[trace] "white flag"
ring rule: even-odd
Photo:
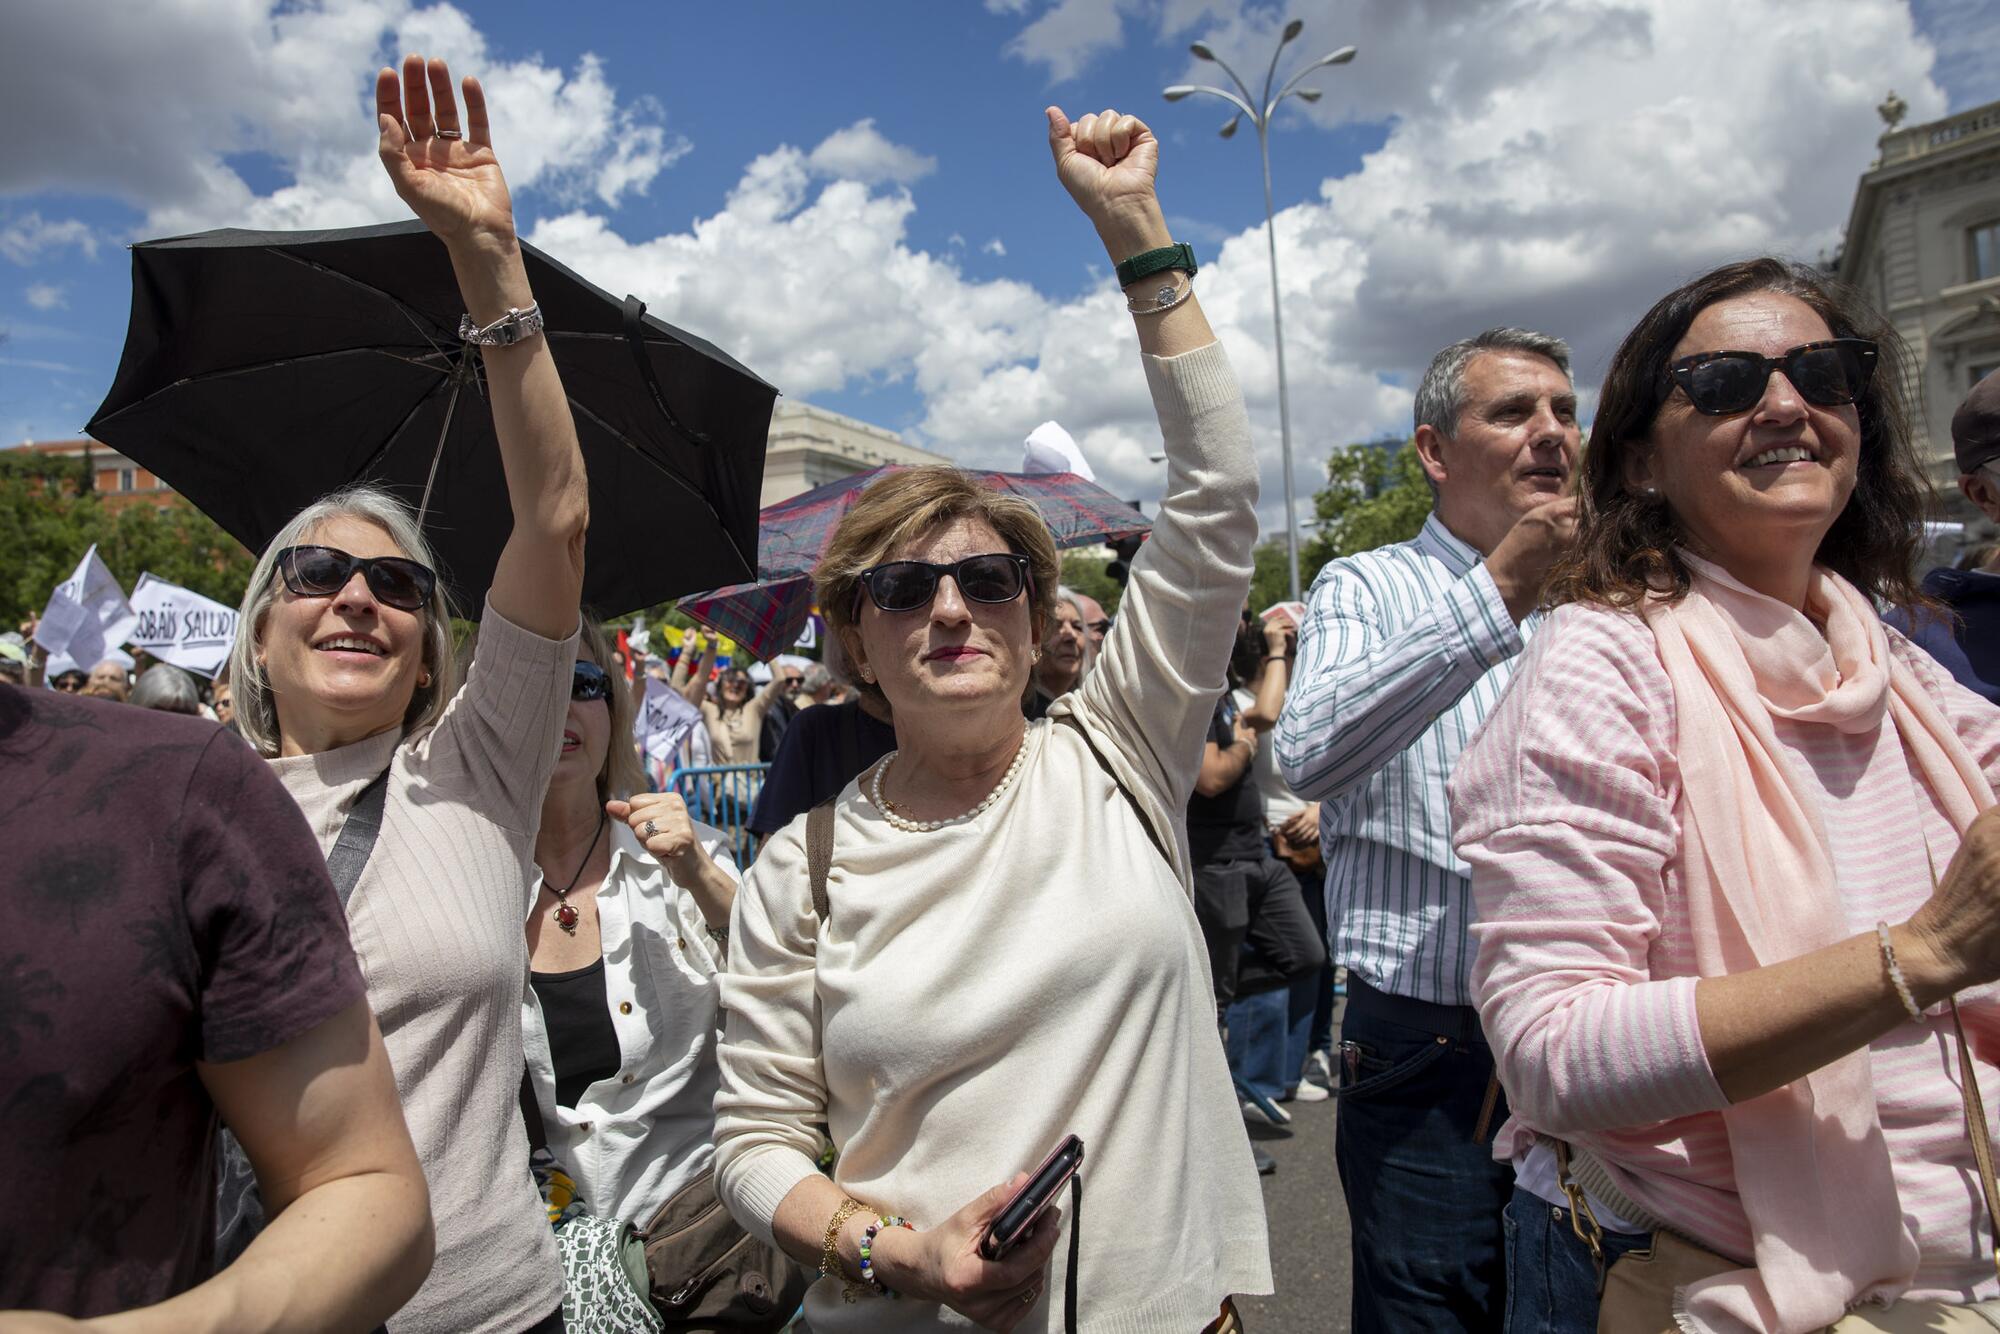
[[[1088,481],[1095,481],[1094,472],[1071,435],[1055,421],[1047,421],[1035,428],[1026,439],[1023,472],[1027,474],[1073,473]]]
[[[156,659],[212,679],[226,660],[234,640],[239,611],[146,573],[141,577],[132,594],[131,604],[136,620],[125,642],[132,648],[144,650]]]
[[[635,722],[635,737],[647,756],[655,762],[668,762],[692,729],[703,721],[700,710],[665,682],[645,676],[645,694]]]
[[[108,650],[124,640],[136,618],[117,581],[97,553],[93,543],[70,578],[57,586],[39,622],[34,638],[52,655],[63,655],[88,668],[104,658]]]

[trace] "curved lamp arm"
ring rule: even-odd
[[[1206,85],[1173,85],[1162,91],[1167,101],[1177,101],[1196,93],[1215,96],[1229,103],[1254,121],[1258,119],[1256,111],[1243,99],[1226,90]]]

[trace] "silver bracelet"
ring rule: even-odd
[[[1171,270],[1171,274],[1179,280],[1160,287],[1149,300],[1128,298],[1128,312],[1137,315],[1157,314],[1172,308],[1187,299],[1192,293],[1192,278],[1183,271]]]
[[[538,302],[532,302],[528,308],[509,308],[504,315],[484,326],[476,325],[469,313],[462,316],[458,334],[463,342],[478,346],[508,346],[518,343],[543,332],[544,320]]]
[[[1878,922],[1876,930],[1880,949],[1889,977],[1902,1004],[1912,1021],[1919,1023],[1925,1023],[1925,1014],[1917,1004],[1898,962],[1887,922]]]

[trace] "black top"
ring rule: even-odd
[[[541,1006],[553,1060],[558,1105],[573,1108],[590,1084],[616,1074],[622,1065],[622,1054],[609,1010],[603,961],[601,957],[586,967],[563,973],[531,972],[531,982]]]
[[[818,705],[800,710],[788,727],[760,791],[748,827],[760,836],[775,833],[797,816],[836,794],[853,778],[896,747],[894,728],[863,711],[857,699],[835,705]]]
[[[1248,765],[1235,784],[1211,798],[1196,793],[1190,796],[1187,817],[1190,851],[1194,866],[1223,861],[1256,859],[1265,855],[1264,832],[1261,801]],[[1238,709],[1226,691],[1217,704],[1206,740],[1226,749],[1235,739],[1234,724]]]

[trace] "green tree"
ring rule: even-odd
[[[1252,608],[1260,613],[1274,604],[1289,599],[1290,587],[1288,551],[1285,538],[1281,535],[1259,542],[1253,553],[1253,572],[1249,597]],[[1302,547],[1300,552],[1302,595],[1316,567],[1307,568],[1307,548]]]
[[[1307,584],[1323,565],[1335,558],[1410,539],[1416,535],[1431,510],[1434,500],[1413,443],[1391,448],[1387,441],[1349,445],[1333,451],[1327,462],[1327,486],[1314,495],[1317,533],[1301,551],[1301,580]]]
[[[163,512],[138,504],[114,513],[93,488],[83,459],[50,457],[25,450],[0,450],[0,625],[10,628],[42,610],[55,584],[68,577],[92,543],[128,591],[143,571],[233,606],[241,601],[253,562],[249,553],[204,515],[186,506],[171,506]]]
[[[1112,557],[1103,554],[1104,548],[1092,547],[1073,550],[1062,554],[1062,581],[1067,587],[1098,602],[1108,615],[1114,615],[1124,589],[1106,573]]]

